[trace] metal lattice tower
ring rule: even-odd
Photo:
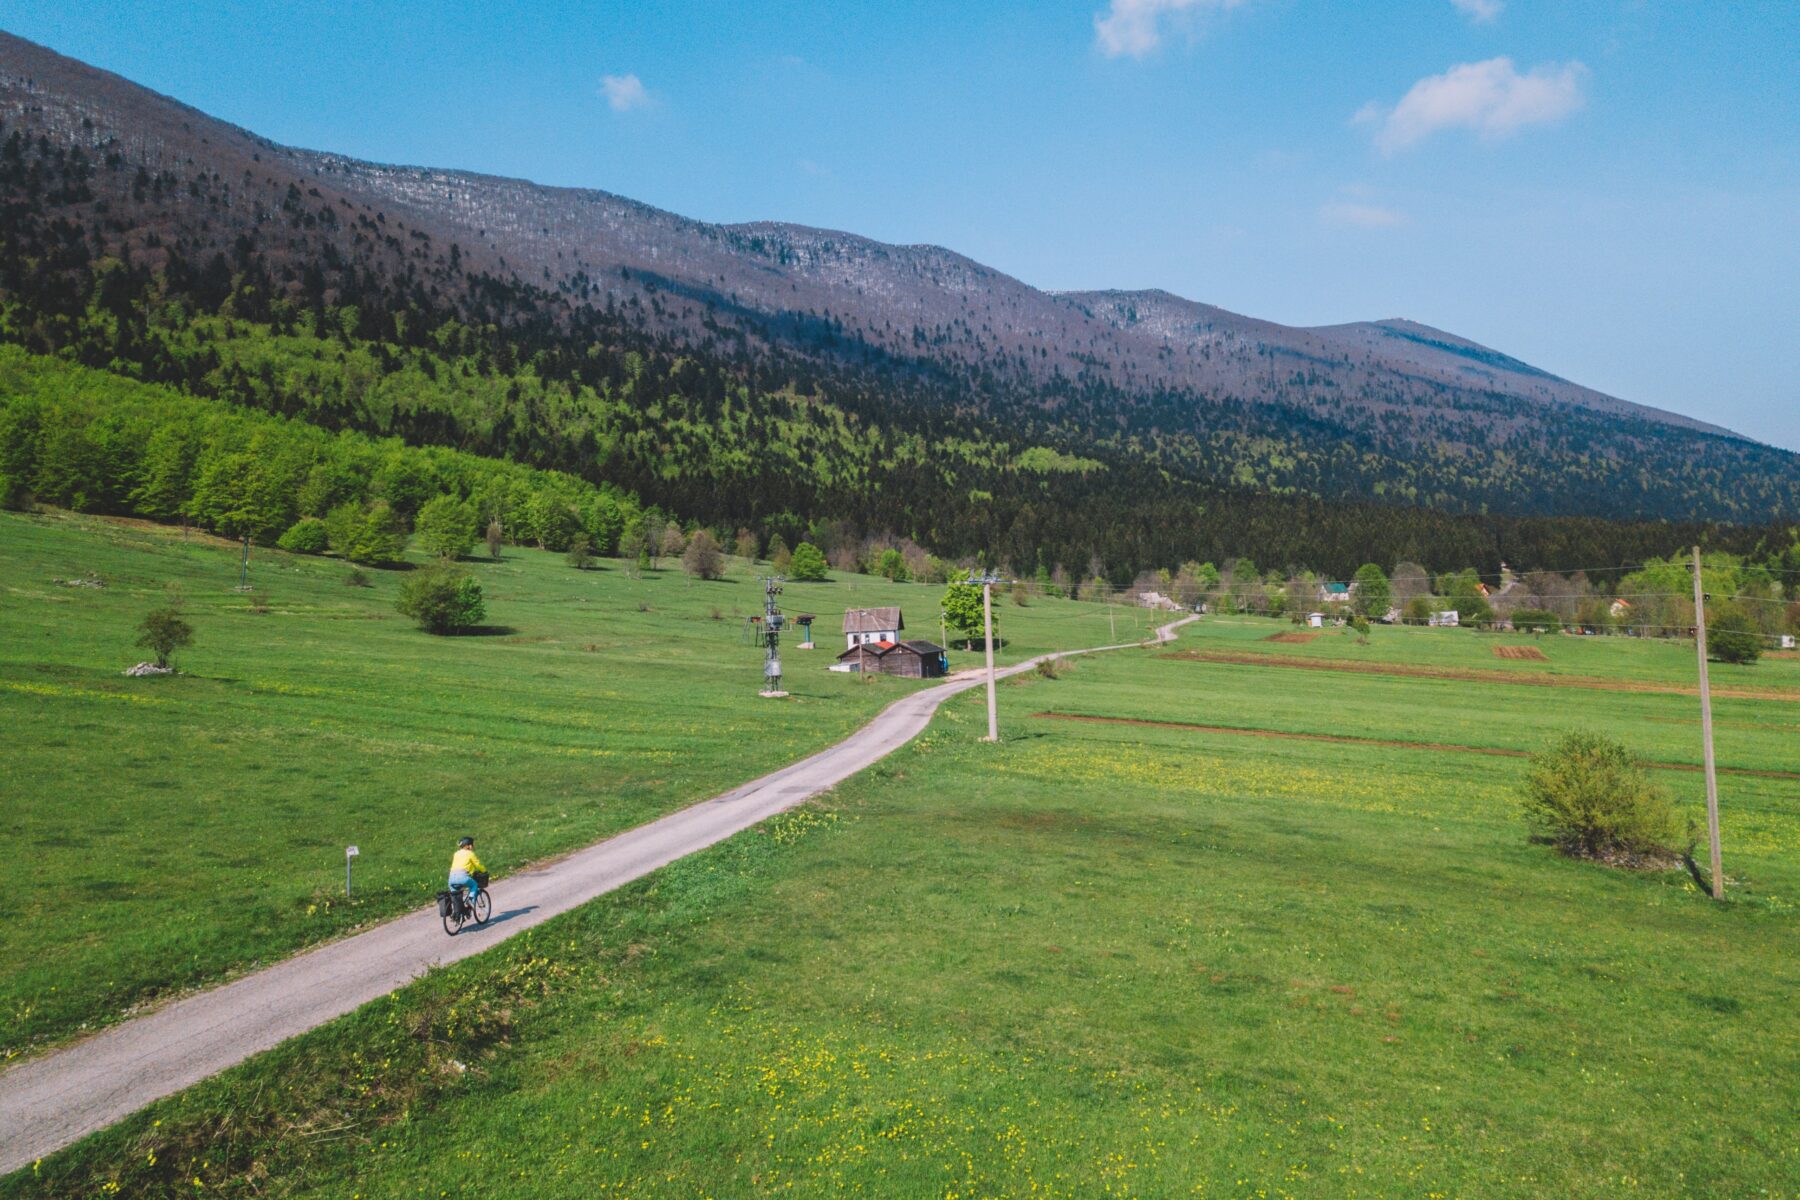
[[[768,696],[785,695],[781,687],[782,670],[779,652],[779,640],[784,621],[777,598],[782,594],[784,578],[780,576],[765,576],[763,580],[765,587],[765,605],[762,634],[765,651],[762,694]]]

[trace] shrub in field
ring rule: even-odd
[[[139,624],[140,636],[136,644],[149,649],[154,653],[157,666],[167,668],[173,651],[192,645],[193,629],[174,605],[147,614]]]
[[[696,531],[682,552],[683,567],[689,575],[705,580],[716,580],[722,578],[725,572],[725,559],[722,549],[714,536],[705,527]]]
[[[1518,609],[1512,615],[1511,620],[1515,630],[1519,632],[1549,633],[1559,631],[1562,627],[1561,618],[1553,612],[1541,609]]]
[[[380,563],[398,561],[404,554],[405,539],[396,516],[384,500],[365,507],[351,502],[330,510],[325,519],[330,547],[346,559],[361,563]]]
[[[402,582],[396,606],[401,613],[413,619],[422,630],[441,635],[462,632],[480,625],[485,617],[485,607],[480,585],[465,572],[446,565],[436,565],[412,573]]]
[[[1567,854],[1622,865],[1661,865],[1676,856],[1672,847],[1684,832],[1667,793],[1649,779],[1645,769],[1620,742],[1597,733],[1579,732],[1566,735],[1546,751],[1532,757],[1521,802],[1535,840],[1554,845]]]
[[[328,548],[329,540],[326,524],[322,519],[307,517],[299,520],[280,536],[277,543],[280,549],[294,553],[321,554]]]
[[[798,581],[825,581],[827,577],[827,565],[824,555],[811,542],[801,542],[792,552],[788,572],[789,577]]]
[[[579,570],[586,570],[592,566],[594,561],[589,538],[584,534],[576,534],[570,542],[565,558],[568,565]]]
[[[1420,596],[1409,599],[1404,607],[1402,619],[1406,624],[1419,625],[1425,625],[1429,622],[1433,609],[1433,598]]]
[[[450,495],[440,495],[426,502],[416,516],[414,532],[422,548],[435,557],[452,560],[465,556],[472,550],[478,538],[478,518],[472,506]]]
[[[360,569],[352,569],[344,581],[347,586],[364,588],[373,587],[372,583],[368,575]]]
[[[1360,612],[1355,612],[1350,619],[1350,627],[1357,635],[1358,644],[1368,645],[1370,629],[1370,623],[1366,615]]]
[[[485,540],[490,558],[497,559],[501,558],[501,549],[504,535],[502,525],[498,517],[493,517],[488,523],[485,533]]]
[[[1763,649],[1761,639],[1747,615],[1740,608],[1722,608],[1708,622],[1707,637],[1709,657],[1721,662],[1747,665],[1757,663]]]

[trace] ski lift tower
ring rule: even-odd
[[[788,693],[782,689],[782,671],[779,653],[779,637],[785,622],[779,607],[778,597],[782,594],[783,576],[768,576],[763,578],[765,589],[765,607],[762,624],[762,632],[765,651],[762,696],[770,698],[786,697]]]

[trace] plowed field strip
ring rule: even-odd
[[[1101,724],[1115,724],[1263,738],[1460,753],[1512,758],[1528,758],[1530,753],[1522,750],[1449,743],[1439,743],[1226,726],[1059,712],[1040,712],[1032,715],[1038,718]],[[1720,766],[1719,774],[1783,780],[1800,780],[1800,772],[1793,772]],[[1654,769],[1698,773],[1700,765],[1649,761],[1644,764]]]
[[[1240,653],[1204,650],[1191,650],[1163,655],[1167,658],[1230,664],[1483,683],[1498,683],[1630,693],[1698,696],[1698,687],[1642,681],[1610,680],[1596,677],[1556,675],[1544,672],[1470,668],[1442,668],[1416,665],[1329,661],[1278,654]],[[1713,697],[1800,703],[1800,690],[1785,691],[1714,686]]]

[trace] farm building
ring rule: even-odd
[[[847,648],[854,648],[859,645],[881,642],[895,643],[899,641],[899,633],[905,629],[901,608],[896,606],[865,609],[846,609],[843,624]]]
[[[1458,610],[1452,609],[1431,612],[1428,624],[1433,627],[1460,627],[1460,614]]]
[[[1336,581],[1321,583],[1319,599],[1328,603],[1344,603],[1349,601],[1351,597],[1351,584]]]
[[[914,640],[902,642],[882,641],[855,644],[840,654],[834,670],[889,674],[911,678],[937,678],[947,674],[947,655],[943,648],[927,641]]]

